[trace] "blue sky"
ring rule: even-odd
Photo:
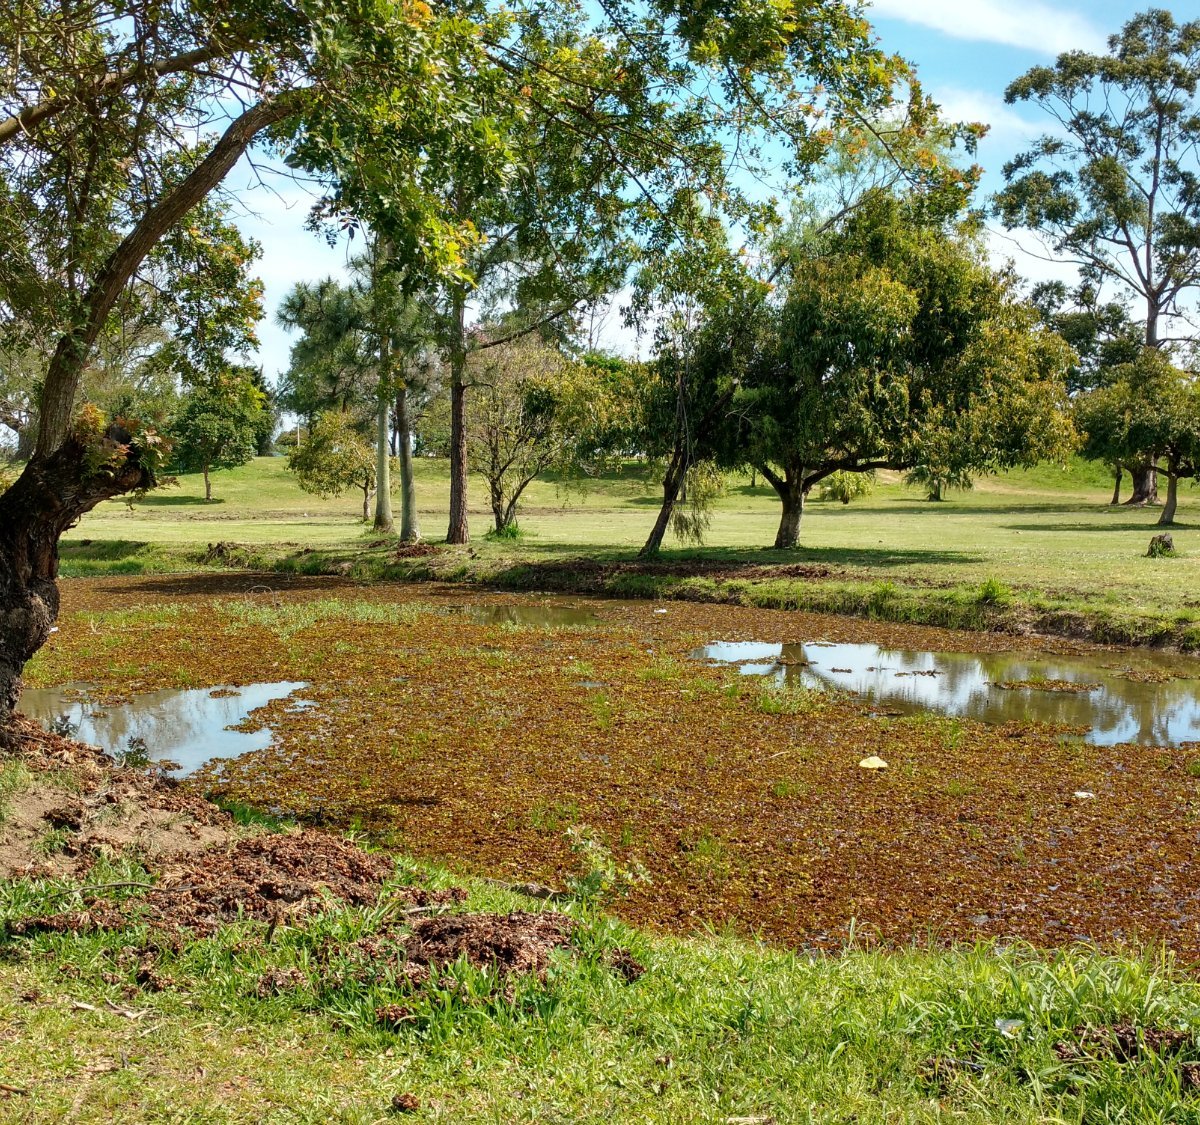
[[[1060,51],[1079,48],[1103,52],[1107,38],[1132,16],[1152,5],[1099,0],[1078,4],[1024,0],[877,0],[866,13],[875,25],[882,47],[915,63],[924,86],[951,119],[987,122],[993,128],[981,144],[978,159],[986,170],[981,192],[989,194],[1001,186],[1001,165],[1044,130],[1044,122],[1031,106],[1005,106],[1002,93],[1010,81],[1033,66],[1050,63]],[[274,309],[293,283],[343,272],[347,247],[330,248],[302,228],[312,198],[299,186],[264,169],[261,186],[247,193],[241,189],[260,178],[243,162],[231,178],[230,187],[245,201],[240,226],[264,245],[259,271],[265,283],[268,318],[260,327],[261,346],[258,359],[271,379],[288,365],[288,336],[274,325]],[[1069,272],[1028,253],[1039,248],[1029,236],[1017,239],[995,230],[989,242],[997,259],[1011,257],[1024,275],[1034,278],[1069,276]],[[1176,18],[1185,19],[1191,14],[1175,5]],[[616,347],[625,343],[618,333],[611,341]]]

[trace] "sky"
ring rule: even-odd
[[[876,0],[865,12],[874,25],[882,47],[915,63],[924,88],[942,108],[947,119],[989,123],[991,130],[981,143],[977,159],[985,170],[980,199],[1002,187],[1001,166],[1045,130],[1047,121],[1030,105],[1006,106],[1003,96],[1007,84],[1033,66],[1051,64],[1058,53],[1076,48],[1103,53],[1107,37],[1150,4],[1095,0],[1085,3],[1049,3],[1036,0]],[[267,161],[241,163],[227,184],[242,201],[238,224],[264,247],[258,271],[264,282],[267,319],[259,326],[260,345],[257,360],[272,381],[288,365],[289,336],[273,322],[276,306],[295,282],[344,275],[348,246],[330,247],[303,227],[312,198],[302,187],[272,171]],[[998,263],[1010,257],[1022,274],[1034,280],[1073,276],[1068,268],[1036,257],[1037,242],[1027,235],[1017,239],[995,227],[989,234],[989,246]],[[607,343],[617,350],[633,350],[637,345],[611,319]],[[1189,15],[1182,7],[1158,0],[1182,19]]]

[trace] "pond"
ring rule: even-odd
[[[1088,728],[1085,740],[1102,746],[1128,742],[1164,746],[1200,740],[1200,662],[1158,653],[1106,653],[1087,657],[1008,652],[980,654],[893,649],[867,643],[810,642],[786,644],[717,641],[694,650],[693,658],[740,666],[741,672],[814,688],[831,688],[864,698],[877,707],[900,712],[934,711],[996,724],[1013,720],[1042,722]]]
[[[151,762],[176,762],[175,776],[186,776],[213,758],[235,757],[270,746],[272,735],[270,728],[238,729],[253,711],[274,701],[285,699],[308,685],[303,682],[286,681],[209,689],[161,690],[139,695],[126,702],[110,704],[93,703],[84,698],[88,685],[70,685],[58,688],[24,690],[19,705],[23,713],[47,726],[68,723],[78,738],[117,756],[136,746],[144,744]],[[293,707],[308,706],[304,700],[296,700]]]

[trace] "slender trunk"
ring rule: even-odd
[[[401,485],[401,542],[417,542],[421,537],[417,507],[411,435],[411,422],[408,407],[408,394],[406,385],[402,384],[397,391],[395,407],[396,427],[396,443]]]
[[[465,326],[465,291],[458,285],[453,292],[450,332],[451,405],[450,478],[450,506],[447,542],[451,544],[465,544],[469,542],[467,499],[468,477],[466,421],[466,392],[465,377],[466,355]]]
[[[393,517],[391,505],[391,495],[390,464],[388,439],[390,406],[388,396],[381,391],[378,397],[377,412],[376,473],[376,496],[374,520],[374,529],[379,532],[390,534],[393,530]]]
[[[1123,467],[1118,463],[1114,468],[1114,489],[1112,497],[1110,501],[1110,506],[1117,506],[1120,502],[1120,492],[1123,476]]]
[[[59,538],[63,532],[100,501],[155,484],[152,471],[141,465],[137,448],[129,445],[130,434],[113,424],[104,438],[115,445],[128,447],[128,453],[119,462],[99,471],[87,467],[95,464],[98,448],[72,435],[49,457],[35,453],[16,482],[0,496],[0,737],[19,696],[23,666],[47,640],[58,614],[59,597],[56,585]]]
[[[212,497],[210,476],[208,463],[203,466],[203,477],[205,488],[205,498],[206,502],[211,502]]]
[[[495,532],[502,532],[507,524],[503,494],[500,482],[496,476],[492,476],[489,481],[490,500],[494,521]]]
[[[1169,467],[1166,503],[1158,521],[1158,525],[1172,525],[1176,514],[1178,494],[1178,463],[1172,462]]]
[[[663,501],[659,514],[648,538],[639,553],[639,558],[656,554],[660,549],[686,474],[685,456],[682,449],[676,448],[668,465],[663,484]]]
[[[368,483],[364,482],[361,487],[363,493],[362,516],[363,523],[370,521],[370,487]]]

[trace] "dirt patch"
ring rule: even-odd
[[[0,833],[0,880],[23,876],[43,877],[86,873],[98,856],[132,852],[144,860],[199,851],[229,840],[234,828],[231,818],[210,802],[154,772],[120,768],[99,749],[49,732],[19,715],[13,719],[10,736],[12,747],[4,760],[23,764],[30,778],[7,797]]]
[[[439,548],[428,542],[403,543],[393,551],[393,558],[404,559],[433,556],[440,553]]]
[[[478,968],[494,968],[502,975],[544,974],[553,950],[569,946],[576,924],[568,917],[554,913],[531,913],[518,911],[507,914],[464,914],[437,916],[418,920],[405,944],[408,962],[433,969],[450,964],[463,957]]]
[[[164,885],[150,897],[148,918],[154,926],[184,928],[203,934],[214,932],[220,925],[240,917],[264,921],[277,921],[321,910],[328,895],[353,905],[373,905],[382,884],[394,871],[389,858],[364,852],[350,843],[313,830],[291,834],[265,835],[240,841],[229,850],[210,850],[163,872]]]
[[[1056,679],[1000,681],[992,683],[993,687],[1004,690],[1028,690],[1069,694],[1085,694],[1099,689],[1102,685],[1094,682],[1088,683]]]
[[[1094,1026],[1079,1026],[1072,1030],[1072,1039],[1060,1041],[1054,1045],[1055,1054],[1064,1062],[1089,1057],[1109,1057],[1121,1062],[1133,1062],[1147,1052],[1162,1056],[1175,1055],[1194,1043],[1193,1037],[1189,1032],[1179,1029],[1154,1026],[1140,1028],[1132,1023]],[[1194,1062],[1191,1067],[1200,1067]]]

